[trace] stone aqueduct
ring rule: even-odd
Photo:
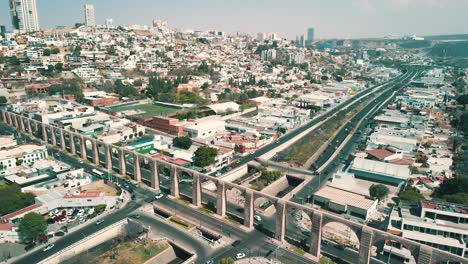
[[[462,263],[468,263],[467,259],[456,255],[363,225],[326,212],[321,211],[299,204],[269,195],[232,183],[183,167],[172,164],[163,160],[157,160],[148,155],[141,154],[121,147],[105,143],[96,139],[57,127],[14,113],[0,109],[2,121],[33,137],[41,128],[42,140],[69,152],[75,155],[79,153],[84,161],[88,159],[86,147],[87,142],[91,143],[92,157],[92,162],[98,165],[102,162],[108,169],[112,169],[112,153],[118,153],[119,172],[123,177],[127,176],[126,161],[126,155],[133,156],[133,177],[135,181],[141,182],[141,160],[150,165],[151,175],[149,186],[157,191],[160,187],[158,167],[170,168],[170,192],[172,196],[179,197],[179,179],[181,172],[191,176],[193,180],[192,191],[192,204],[198,208],[202,203],[202,181],[212,181],[217,185],[216,198],[216,213],[223,218],[226,214],[226,190],[233,188],[240,190],[245,198],[244,211],[244,227],[253,228],[254,200],[260,197],[269,201],[276,207],[274,239],[284,241],[286,230],[285,225],[288,210],[301,210],[309,216],[312,223],[309,240],[310,247],[309,252],[314,256],[319,257],[322,231],[323,226],[331,222],[337,222],[348,226],[357,236],[360,242],[358,263],[370,263],[372,245],[383,240],[391,240],[401,244],[411,251],[417,262],[421,264],[438,263],[450,261]],[[99,161],[99,148],[105,148],[105,161]],[[79,149],[75,148],[79,144]]]

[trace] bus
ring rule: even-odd
[[[106,177],[105,178],[105,173],[102,172],[96,169],[94,169],[93,168],[92,173],[98,177],[98,178],[105,179]]]

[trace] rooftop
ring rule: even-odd
[[[33,204],[33,205],[28,206],[19,210],[3,216],[1,218],[5,220],[7,220],[23,214],[24,214],[37,208],[41,206],[37,204]]]
[[[313,195],[324,197],[336,203],[344,204],[359,208],[366,209],[366,210],[372,207],[376,201],[368,198],[364,195],[358,193],[352,192],[342,189],[328,185],[322,188]]]
[[[355,169],[375,173],[384,174],[384,175],[402,179],[407,179],[410,175],[410,170],[408,166],[404,165],[400,165],[383,162],[365,159],[363,158],[355,158],[352,165],[353,169]]]
[[[462,214],[468,216],[468,206],[464,206],[459,204],[441,203],[429,201],[421,201],[421,206],[426,209],[430,209],[442,211],[447,212]]]
[[[78,194],[68,194],[63,197],[65,199],[70,199],[87,198],[95,198],[101,196],[101,192],[82,192]]]

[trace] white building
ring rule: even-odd
[[[271,60],[276,59],[276,50],[274,49],[270,49],[266,50],[263,50],[261,53],[261,57],[262,61],[267,61]]]
[[[30,143],[29,144],[25,144],[14,147],[9,148],[0,150],[0,173],[8,169],[15,167],[20,163],[30,164],[39,160],[46,159],[48,156],[46,147],[42,145],[38,145]]]
[[[339,213],[343,213],[361,218],[365,220],[368,220],[370,216],[377,212],[378,199],[372,199],[364,195],[343,189],[333,186],[327,185],[315,193],[313,197],[313,203],[319,205],[328,210]]]
[[[39,26],[37,10],[36,4],[36,0],[10,0],[10,10],[13,27],[21,32],[30,32],[39,31]]]
[[[388,227],[388,231],[406,238],[458,255],[468,257],[466,250],[467,246],[466,242],[468,238],[468,208],[462,205],[445,203],[441,203],[429,201],[422,201],[414,211],[409,208],[402,208],[392,211]]]
[[[85,14],[85,25],[89,27],[93,27],[96,25],[95,18],[94,6],[91,4],[85,4],[84,8]]]

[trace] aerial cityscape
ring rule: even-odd
[[[206,0],[196,1],[81,1],[7,0],[0,4],[0,261],[6,263],[78,264],[83,263],[134,264],[219,263],[363,263],[468,263],[468,35],[466,31],[468,3],[458,0],[451,1],[389,0],[311,1],[232,2]]]

